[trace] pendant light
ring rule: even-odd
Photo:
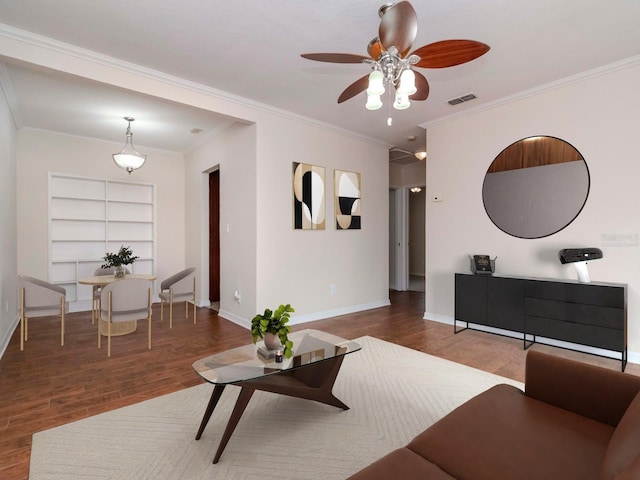
[[[135,119],[131,117],[124,117],[124,120],[128,122],[126,133],[126,142],[123,150],[116,154],[112,155],[113,159],[117,166],[125,170],[130,174],[135,170],[143,166],[146,160],[146,155],[141,154],[135,150],[132,140],[133,135],[130,128],[131,122],[135,121]]]

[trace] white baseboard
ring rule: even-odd
[[[291,317],[290,325],[302,324],[308,322],[330,318],[342,315],[350,314],[391,305],[390,299],[358,305],[354,305],[331,310],[327,310],[315,313],[304,315],[296,315]]]
[[[11,323],[8,329],[6,330],[2,339],[0,339],[0,359],[2,358],[7,348],[12,336],[14,332],[19,326],[20,319],[18,315]]]
[[[223,318],[247,329],[250,330],[251,321],[249,320],[222,309],[218,312],[218,316]]]
[[[364,304],[350,306],[337,309],[323,311],[305,315],[292,315],[290,319],[289,325],[295,325],[302,324],[313,321],[327,319],[332,317],[354,313],[391,305],[389,298],[381,301]],[[221,310],[217,315],[245,328],[250,330],[251,320],[245,319],[225,310]]]
[[[586,346],[538,336],[540,343],[558,347],[610,358],[620,361],[620,353],[593,347]],[[522,340],[522,334],[520,333],[482,325],[472,324],[474,330],[497,334]],[[454,322],[454,317],[425,312],[422,319],[448,324],[453,326]],[[640,364],[640,353],[636,352],[628,351],[628,363]],[[459,326],[464,325],[464,322],[459,322]]]

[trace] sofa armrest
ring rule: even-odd
[[[414,480],[454,480],[456,479],[443,471],[440,467],[405,447],[393,451],[385,456],[364,468],[346,480],[384,480],[391,479]]]
[[[640,389],[640,377],[531,350],[527,353],[525,376],[525,394],[530,397],[615,427]]]

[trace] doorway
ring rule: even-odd
[[[220,305],[220,172],[219,169],[209,173],[209,300],[212,309],[219,311]]]
[[[407,290],[425,292],[425,266],[426,234],[425,223],[426,195],[425,187],[421,187],[420,191],[413,191],[407,187],[389,188],[389,289],[403,291]]]
[[[391,290],[404,291],[408,289],[408,279],[409,281],[408,269],[408,197],[406,188],[391,188],[389,191],[389,286]]]
[[[409,274],[408,289],[412,291],[425,292],[425,256],[426,250],[425,223],[426,191],[424,187],[415,187],[410,189],[409,198],[409,218],[408,222],[409,236],[408,262],[409,266],[408,272]]]

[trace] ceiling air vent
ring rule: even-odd
[[[478,98],[475,94],[471,93],[460,97],[452,99],[447,102],[448,103],[453,106],[456,105]]]

